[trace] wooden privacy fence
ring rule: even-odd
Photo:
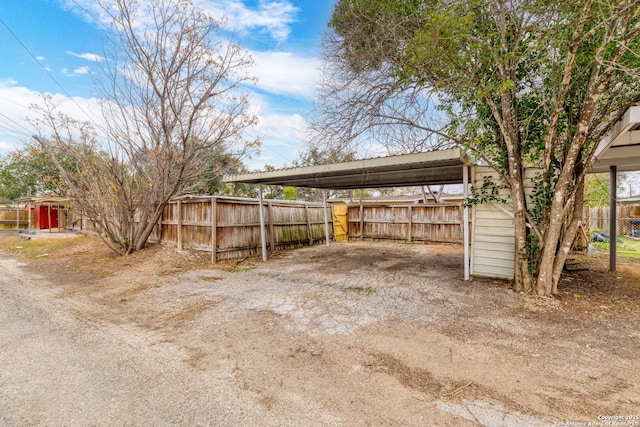
[[[165,207],[160,226],[160,239],[164,242],[175,243],[180,249],[184,247],[211,252],[213,261],[240,258],[259,254],[261,246],[259,200],[247,199],[207,196],[194,198],[184,198],[173,201]],[[267,245],[271,252],[306,245],[312,245],[316,242],[325,240],[323,205],[315,203],[264,200],[263,211]]]
[[[24,208],[6,207],[0,207],[0,229],[5,230],[27,229],[29,224],[29,216],[30,212],[25,210]],[[32,219],[35,218],[35,214],[32,212]]]
[[[616,214],[617,218],[617,234],[632,235],[636,236],[640,235],[640,205],[618,205]],[[588,224],[591,231],[600,231],[609,232],[610,220],[610,214],[609,207],[604,207],[600,208],[592,208],[587,211],[587,217],[585,222]]]
[[[360,204],[348,206],[348,238],[362,238],[381,239],[404,240],[409,242],[416,241],[451,242],[463,243],[463,233],[462,220],[463,212],[461,204],[457,203],[447,204],[380,205],[366,205]]]
[[[194,197],[175,199],[165,207],[161,220],[149,240],[176,244],[179,249],[186,248],[210,252],[212,262],[260,255],[261,244],[259,200],[253,199],[212,196]],[[336,240],[379,239],[418,242],[422,241],[463,243],[462,208],[460,203],[442,204],[416,204],[400,205],[334,204],[327,208],[330,225],[330,239],[337,235]],[[264,200],[263,207],[266,246],[273,252],[326,241],[324,225],[325,218],[322,204],[275,200]],[[70,222],[75,230],[92,231],[91,220],[74,216]],[[332,224],[334,220],[338,225],[336,230]]]

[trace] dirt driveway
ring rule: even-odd
[[[640,264],[621,265],[619,273],[609,274],[602,259],[581,259],[593,269],[567,274],[560,287],[562,298],[554,300],[513,293],[505,282],[488,280],[462,281],[462,251],[459,245],[425,245],[350,243],[311,247],[280,254],[266,263],[250,260],[207,266],[197,255],[161,245],[129,257],[114,259],[94,238],[80,237],[47,244],[4,236],[1,243],[10,254],[1,254],[0,324],[0,425],[272,425],[417,426],[434,425],[543,426],[583,421],[602,424],[612,416],[629,417],[624,425],[640,425],[640,390]]]

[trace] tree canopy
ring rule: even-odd
[[[579,0],[570,2],[534,0],[340,0],[335,5],[325,50],[330,69],[340,71],[330,75],[327,93],[332,99],[347,98],[342,113],[327,107],[319,122],[341,123],[330,127],[333,140],[343,139],[353,141],[358,132],[351,118],[365,115],[375,127],[399,129],[398,123],[412,130],[404,133],[404,139],[415,140],[417,131],[426,139],[437,135],[440,142],[461,145],[477,159],[490,165],[500,173],[511,192],[514,214],[516,261],[515,289],[549,295],[557,292],[557,284],[581,218],[585,176],[598,142],[629,107],[640,100],[640,36],[640,1]],[[524,190],[524,167],[539,167],[534,197],[526,197]],[[416,121],[415,111],[425,115],[442,115],[444,126],[425,126],[426,120]],[[349,90],[336,82],[350,80],[361,83],[355,90]],[[396,118],[389,121],[387,111],[393,111]],[[360,104],[365,99],[375,110]]]
[[[35,144],[27,144],[24,148],[8,153],[0,159],[0,198],[7,202],[12,202],[21,197],[37,196],[49,191],[59,195],[64,194],[65,187],[61,181],[59,172],[56,166],[51,160],[48,154]]]

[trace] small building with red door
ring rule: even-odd
[[[53,197],[32,197],[28,198],[23,198],[18,200],[18,207],[24,203],[24,209],[29,212],[28,219],[28,230],[47,230],[57,229],[57,232],[66,227],[69,208],[69,199]]]

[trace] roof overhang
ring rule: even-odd
[[[71,199],[70,198],[50,197],[25,197],[14,200],[19,203],[23,203],[27,202],[28,203],[43,204],[52,205],[70,203]]]
[[[458,184],[463,182],[463,166],[469,162],[461,148],[454,148],[445,150],[360,160],[340,163],[294,168],[265,172],[259,172],[237,175],[227,175],[223,177],[224,182],[229,183],[263,184],[328,189],[346,189],[394,187],[419,185]]]
[[[627,110],[623,116],[604,137],[600,142],[595,152],[590,172],[598,173],[609,172],[611,166],[616,166],[618,171],[636,171],[640,170],[640,106],[633,106]]]

